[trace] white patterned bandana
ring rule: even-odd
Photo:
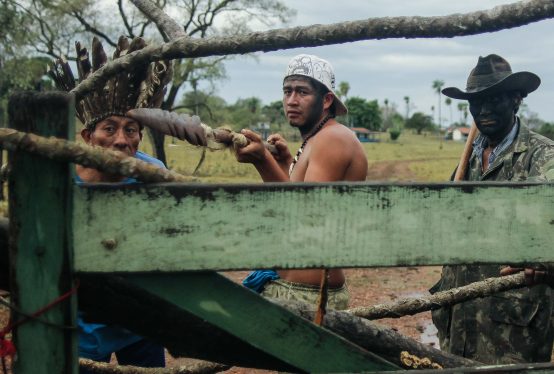
[[[297,75],[307,76],[323,84],[335,96],[336,115],[345,115],[348,111],[346,107],[338,97],[335,92],[335,75],[332,66],[329,62],[314,55],[301,54],[292,58],[289,63],[285,72],[284,79],[290,76]]]

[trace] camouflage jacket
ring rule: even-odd
[[[483,363],[491,364],[550,361],[554,334],[554,323],[551,318],[554,308],[554,292],[549,286],[540,285],[535,287],[509,291],[446,308],[442,308],[433,312],[433,321],[438,330],[441,348],[451,353],[470,358]],[[496,158],[484,174],[478,157],[472,155],[465,180],[476,181],[554,181],[554,142],[520,125],[519,132],[513,143]],[[499,271],[506,265],[492,265],[474,265],[444,266],[440,280],[430,291],[435,292],[465,285],[491,277],[499,276]],[[494,231],[494,221],[490,228]]]

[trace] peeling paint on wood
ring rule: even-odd
[[[70,164],[57,162],[22,152],[9,152],[10,167],[9,184],[10,227],[11,297],[18,308],[28,314],[32,314],[55,300],[73,287],[71,225],[72,188],[70,184]],[[58,328],[31,320],[15,329],[14,338],[17,349],[17,358],[14,362],[14,372],[24,374],[77,373],[77,335],[76,330]],[[66,138],[74,135],[74,102],[68,94],[52,93],[29,93],[14,94],[10,99],[9,113],[11,122],[18,130],[48,136]],[[39,317],[58,326],[74,326],[76,322],[75,297],[59,303]]]
[[[554,219],[554,186],[537,184],[480,184],[476,183],[391,185],[338,183],[334,184],[263,184],[234,186],[165,184],[161,185],[126,186],[118,189],[111,186],[96,186],[76,188],[74,205],[76,270],[81,271],[160,271],[274,268],[360,267],[474,263],[505,263],[554,261],[554,254],[551,250],[554,234],[551,223]],[[117,249],[107,251],[101,243],[108,238],[117,240]]]
[[[237,284],[214,272],[203,273],[139,275],[132,275],[125,277],[132,282],[222,329],[246,341],[253,346],[280,359],[304,372],[328,372],[359,372],[393,370],[400,368],[348,341],[328,330],[317,326],[308,320],[294,314],[282,307],[271,302],[248,289]]]

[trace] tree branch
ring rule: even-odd
[[[348,310],[348,312],[360,317],[371,320],[386,318],[399,318],[408,315],[412,315],[423,312],[438,309],[442,307],[454,305],[460,303],[477,298],[486,297],[496,293],[514,289],[526,287],[525,279],[523,273],[510,275],[496,278],[490,278],[461,287],[455,288],[437,293],[429,296],[418,298],[405,298],[389,304],[379,304],[368,307],[359,307]]]
[[[78,20],[85,29],[86,30],[100,37],[106,41],[107,43],[113,47],[116,47],[117,45],[108,35],[102,32],[87,22],[77,11],[73,11],[71,14]]]
[[[378,355],[388,361],[406,368],[401,358],[403,351],[421,358],[426,358],[444,368],[479,366],[478,362],[441,351],[404,336],[394,330],[352,315],[345,311],[329,310],[325,316],[323,326],[361,347]],[[300,316],[312,321],[316,312],[315,306],[299,302],[276,299],[269,299],[277,304]]]
[[[230,366],[206,361],[195,360],[196,362],[186,365],[182,365],[178,367],[166,368],[148,368],[132,366],[125,366],[115,365],[103,362],[97,362],[92,360],[80,358],[79,361],[79,367],[95,374],[204,374],[215,373],[227,370],[231,367]]]
[[[171,40],[182,37],[187,37],[187,35],[181,27],[175,21],[159,8],[152,2],[148,0],[130,0],[148,19],[152,21],[168,36]]]
[[[17,151],[25,151],[59,161],[71,162],[112,174],[135,178],[145,182],[189,182],[194,179],[169,170],[163,169],[129,156],[121,152],[98,147],[94,147],[57,138],[47,138],[6,128],[0,128],[0,147],[7,150]]]
[[[108,78],[134,66],[164,59],[202,57],[215,55],[241,54],[259,51],[271,51],[301,47],[310,47],[373,39],[402,38],[447,38],[491,32],[516,27],[554,17],[554,3],[550,0],[531,0],[496,7],[491,10],[437,17],[399,17],[371,18],[366,20],[340,23],[328,25],[316,25],[286,29],[276,29],[265,32],[251,33],[238,37],[209,38],[196,40],[188,37],[182,37],[160,46],[149,46],[105,65],[80,84],[72,91],[78,98],[104,84]]]
[[[134,38],[134,34],[132,28],[129,23],[126,15],[123,8],[122,0],[118,0],[118,8],[125,27],[130,38]]]

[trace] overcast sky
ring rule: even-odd
[[[543,82],[538,90],[530,95],[526,100],[530,110],[536,112],[543,120],[554,121],[554,76],[553,72],[554,38],[554,20],[547,20],[518,28],[480,35],[447,39],[411,39],[366,41],[314,48],[303,48],[258,54],[258,62],[251,58],[240,57],[226,64],[229,79],[219,84],[217,94],[232,104],[236,99],[254,96],[261,98],[265,104],[281,98],[282,75],[289,59],[299,53],[315,54],[330,61],[334,67],[337,82],[346,81],[351,85],[349,96],[359,96],[369,100],[377,99],[381,106],[385,98],[396,104],[400,113],[405,114],[404,96],[409,96],[415,107],[410,112],[419,111],[431,114],[431,105],[437,107],[437,96],[431,88],[433,80],[440,79],[448,86],[454,86],[465,89],[467,76],[476,63],[478,57],[494,53],[501,55],[509,61],[513,71],[531,71],[540,76]],[[443,0],[401,0],[397,1],[381,0],[305,0],[301,1],[283,0],[289,7],[297,10],[297,14],[288,26],[305,26],[315,24],[324,24],[375,17],[396,16],[437,16],[487,9],[514,1],[486,0],[447,1]],[[450,118],[450,111],[443,105],[442,116],[447,122]],[[453,102],[454,122],[459,118],[456,108],[457,100]]]

